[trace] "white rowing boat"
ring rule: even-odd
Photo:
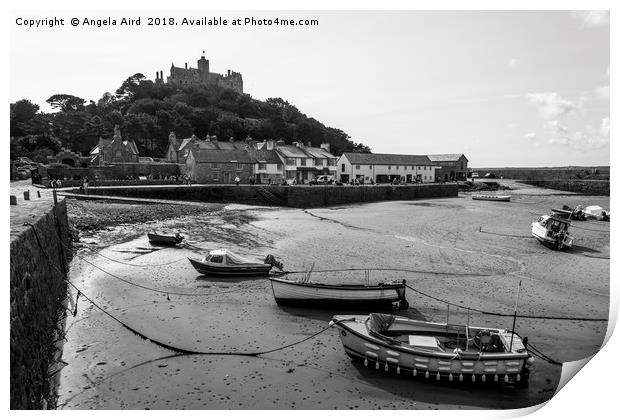
[[[496,201],[509,202],[512,196],[508,195],[502,195],[480,194],[475,194],[477,195],[472,195],[472,200]]]
[[[380,306],[389,307],[394,303],[398,303],[400,309],[408,309],[408,304],[405,298],[405,282],[396,282],[380,283],[375,285],[361,284],[332,284],[295,281],[286,279],[270,278],[273,294],[278,305],[318,307],[322,306],[341,307],[350,307],[354,306],[361,307],[375,307]]]

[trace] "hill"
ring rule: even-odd
[[[107,92],[96,102],[65,94],[52,95],[47,101],[55,112],[49,113],[39,112],[40,107],[25,98],[10,105],[11,160],[23,155],[39,162],[46,162],[45,157],[56,152],[63,146],[86,155],[97,144],[99,137],[110,138],[117,123],[120,127],[124,138],[135,140],[141,156],[164,157],[169,133],[173,131],[178,138],[186,138],[194,134],[200,138],[215,134],[220,140],[252,138],[256,140],[271,139],[283,139],[287,144],[299,140],[317,146],[325,142],[330,143],[332,152],[336,155],[346,151],[370,151],[369,147],[351,141],[349,135],[339,129],[329,127],[299,111],[295,106],[280,98],[270,98],[265,101],[253,99],[250,95],[215,86],[203,86],[181,87],[151,82],[138,72],[124,81],[114,94]]]

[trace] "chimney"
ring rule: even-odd
[[[330,152],[330,143],[321,143],[321,146],[320,147],[328,152]]]
[[[185,64],[185,68],[187,71],[188,66],[187,61]]]
[[[267,150],[273,150],[275,147],[275,141],[273,140],[267,140],[266,145]]]

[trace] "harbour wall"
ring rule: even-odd
[[[299,208],[307,208],[367,202],[399,200],[409,200],[427,198],[458,197],[458,187],[456,183],[440,184],[337,186],[291,186],[231,185],[156,186],[142,187],[124,187],[89,188],[89,194],[150,199],[157,199],[208,202],[219,202],[258,205],[284,206]],[[79,194],[81,190],[75,189],[73,193]]]
[[[539,187],[574,192],[586,195],[591,195],[610,196],[610,180],[587,180],[567,179],[565,180],[529,180],[519,181],[521,182]]]
[[[536,181],[547,180],[591,179],[610,180],[610,166],[599,166],[597,167],[573,167],[539,168],[474,168],[470,171],[477,172],[481,178],[487,173],[493,173],[498,177],[502,176],[507,179],[522,180],[532,180]]]
[[[65,201],[61,200],[56,207],[51,205],[43,210],[36,211],[36,217],[29,220],[36,231],[29,225],[17,224],[11,226],[10,261],[10,409],[39,409],[54,408],[56,400],[55,391],[56,363],[60,358],[62,347],[62,332],[59,325],[63,322],[64,308],[63,304],[67,296],[67,285],[64,278],[70,257],[67,252],[70,242],[70,234]]]

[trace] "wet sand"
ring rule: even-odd
[[[609,303],[609,223],[593,221],[572,223],[577,246],[572,252],[559,252],[545,248],[530,236],[530,223],[553,206],[593,203],[609,209],[609,198],[566,195],[546,196],[551,191],[529,188],[513,192],[512,203],[474,201],[465,193],[457,198],[377,203],[307,210],[230,205],[157,222],[120,225],[96,233],[87,232],[78,255],[113,274],[137,284],[181,294],[160,294],[120,281],[76,257],[71,266],[71,279],[86,293],[116,317],[148,337],[188,350],[229,352],[267,350],[302,339],[326,327],[335,311],[277,307],[267,278],[227,282],[198,275],[185,257],[197,257],[216,247],[228,247],[242,254],[273,254],[285,263],[285,270],[349,268],[407,268],[444,274],[371,273],[371,280],[407,278],[407,282],[420,291],[459,304],[488,311],[512,313],[518,284],[522,280],[520,314],[607,318]],[[165,409],[169,408],[352,409],[520,408],[537,404],[552,398],[562,370],[537,358],[528,389],[448,383],[386,374],[351,361],[344,352],[334,328],[300,345],[260,357],[180,355],[140,338],[80,298],[77,317],[69,317],[63,358],[68,364],[61,373],[59,407],[66,409],[107,408]],[[558,361],[578,360],[596,353],[604,338],[606,322],[518,319],[516,330],[547,355]],[[409,310],[395,312],[413,318],[442,322],[446,320],[446,305],[408,290]],[[179,229],[189,242],[183,248],[162,248],[150,246],[144,234],[151,229]],[[470,324],[510,328],[512,319],[471,313]],[[315,271],[313,280],[354,281],[353,274],[338,278]],[[451,307],[450,322],[467,322],[467,311]]]

